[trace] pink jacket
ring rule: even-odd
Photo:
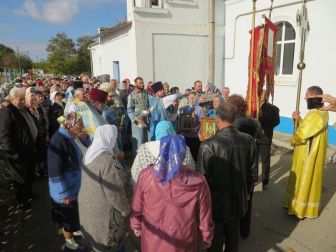
[[[198,251],[198,238],[200,237],[206,247],[210,247],[213,237],[213,233],[214,225],[212,219],[211,198],[208,186],[204,176],[196,172],[190,170],[184,169],[178,172],[172,180],[166,183],[162,184],[157,181],[151,166],[142,171],[138,180],[132,204],[132,213],[130,223],[132,230],[141,230],[141,252],[165,251],[174,252],[193,252]]]

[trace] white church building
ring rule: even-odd
[[[97,42],[90,47],[92,60],[92,75],[110,74],[111,78],[121,80],[126,77],[132,79],[138,76],[142,76],[146,82],[159,80],[166,81],[172,86],[178,86],[182,89],[192,87],[194,80],[202,80],[205,85],[209,80],[209,56],[211,52],[209,48],[209,7],[211,0],[127,0],[127,20],[111,28],[100,28],[97,37]],[[215,6],[215,23],[214,70],[213,83],[218,87],[226,86],[231,89],[231,93],[246,94],[248,78],[248,63],[249,47],[252,13],[252,0],[214,0]],[[303,0],[274,0],[271,20],[279,26],[277,42],[277,68],[275,80],[275,91],[274,104],[280,108],[281,124],[275,129],[284,133],[293,134],[291,115],[295,108],[299,72],[296,67],[299,61],[301,40],[300,31],[296,20],[297,12],[301,7]],[[305,48],[305,59],[306,67],[303,73],[303,83],[302,87],[300,109],[303,116],[307,111],[303,97],[308,86],[315,85],[321,86],[325,93],[336,95],[335,82],[332,74],[336,69],[336,32],[335,0],[307,0],[308,17],[310,29]],[[256,0],[256,25],[264,23],[262,15],[268,16],[272,0]],[[331,125],[329,132],[329,144],[336,144],[336,132]],[[330,124],[336,121],[336,116],[330,112]]]

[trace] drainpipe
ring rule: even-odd
[[[215,0],[209,0],[208,11],[209,11],[208,15],[209,23],[208,45],[208,63],[209,67],[208,71],[208,83],[214,84],[215,78]]]

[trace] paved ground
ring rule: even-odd
[[[308,219],[298,221],[295,217],[289,216],[283,208],[281,202],[287,183],[290,166],[292,151],[282,147],[275,147],[272,159],[271,178],[268,190],[262,192],[260,183],[256,188],[254,195],[252,225],[252,231],[250,237],[246,240],[241,240],[240,245],[240,251],[245,252],[258,252],[271,251],[280,252],[284,251],[293,252],[295,251],[300,252],[310,251],[323,252],[336,251],[336,235],[335,231],[336,223],[336,197],[334,197],[336,189],[336,169],[335,164],[328,163],[326,167],[323,188],[322,209],[321,216],[317,219],[312,220]],[[53,252],[60,251],[63,243],[61,236],[57,235],[54,227],[50,220],[50,203],[47,188],[47,180],[37,181],[35,188],[40,194],[40,198],[33,201],[33,207],[31,211],[23,212],[18,210],[9,205],[0,205],[0,251],[16,252],[34,251],[39,252],[46,251]],[[278,145],[282,145],[288,140],[286,136],[280,136],[276,135],[275,141]],[[128,247],[127,251],[135,251]],[[328,153],[333,153],[332,148]]]

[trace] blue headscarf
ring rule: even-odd
[[[170,181],[175,175],[182,167],[182,164],[186,154],[186,143],[184,137],[180,135],[170,135],[163,137],[160,141],[160,151],[159,155],[154,164],[153,169],[159,182],[162,183]]]
[[[171,122],[164,120],[166,121],[160,121],[157,125],[155,129],[155,140],[159,140],[163,137],[167,136],[168,135],[172,135],[176,134],[175,129],[174,131],[174,127]]]

